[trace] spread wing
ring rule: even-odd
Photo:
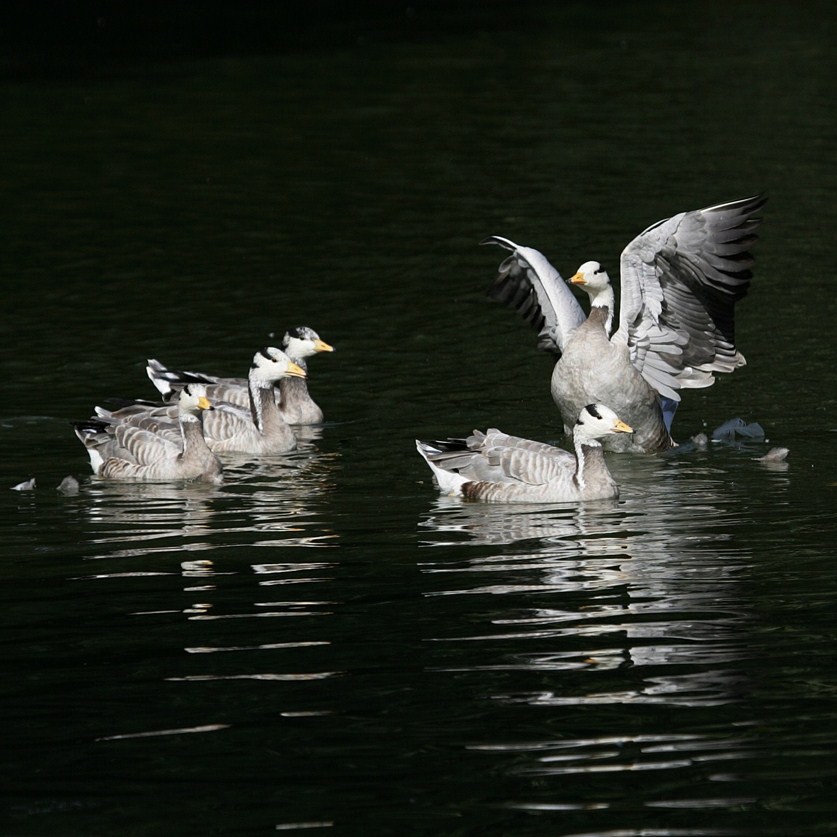
[[[496,244],[510,251],[511,255],[501,263],[498,274],[487,291],[489,296],[518,311],[525,320],[538,330],[538,348],[553,352],[560,356],[570,335],[586,318],[585,313],[558,272],[538,250],[520,246],[509,240],[498,236],[492,236],[484,240],[482,244]]]
[[[679,389],[706,387],[714,383],[714,372],[729,372],[747,362],[735,346],[734,305],[748,293],[754,260],[750,251],[757,240],[756,232],[761,220],[754,217],[767,200],[759,195],[680,214],[649,227],[629,244],[621,255],[621,298],[619,327],[612,339],[627,344],[633,365],[662,396],[680,401]]]

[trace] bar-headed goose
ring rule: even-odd
[[[217,453],[272,454],[288,452],[296,447],[296,436],[281,414],[274,395],[274,385],[287,377],[305,377],[305,371],[278,348],[268,346],[255,354],[247,378],[248,407],[222,400],[220,396],[227,391],[223,384],[203,384],[216,409],[204,421],[204,431],[209,448]],[[149,421],[171,423],[175,416],[173,405],[154,407],[141,402],[118,410],[113,415],[119,417],[130,413]],[[168,396],[191,384],[167,379]],[[149,365],[147,373],[154,380],[155,369]]]
[[[442,493],[477,500],[500,502],[557,503],[613,498],[618,496],[618,488],[607,467],[602,446],[598,440],[618,434],[631,434],[633,429],[618,418],[615,412],[601,404],[591,404],[581,410],[573,430],[574,454],[551,445],[508,435],[492,428],[485,433],[476,430],[468,439],[450,439],[446,441],[416,442],[418,451],[430,467]]]
[[[556,269],[538,251],[497,236],[484,240],[510,250],[487,294],[517,310],[539,331],[538,346],[559,356],[552,375],[552,396],[559,408],[567,433],[582,406],[595,400],[607,403],[634,428],[634,435],[610,437],[603,442],[611,450],[658,453],[674,445],[669,429],[683,389],[709,387],[717,372],[730,372],[746,363],[735,344],[734,306],[748,291],[754,259],[751,253],[760,219],[753,217],[765,203],[764,196],[755,196],[676,215],[651,226],[630,242],[621,255],[621,303],[615,332],[615,295],[608,275],[597,261],[585,262],[569,281],[588,292],[592,306],[587,317]]]
[[[74,423],[75,433],[87,450],[93,473],[107,480],[156,482],[179,480],[200,480],[217,482],[221,480],[222,468],[218,459],[207,446],[202,430],[202,415],[212,408],[202,385],[192,384],[180,390],[176,406],[178,418],[177,427],[179,439],[168,432],[161,434],[135,423],[131,418],[96,418]]]
[[[170,397],[173,387],[192,381],[208,384],[210,396],[218,400],[247,407],[249,401],[247,380],[240,378],[225,378],[197,372],[171,370],[155,359],[149,359],[147,368],[148,374],[155,386],[165,398]],[[287,423],[301,425],[318,424],[323,421],[323,412],[308,393],[307,377],[285,377],[279,381],[277,398],[282,415]],[[322,352],[333,352],[334,348],[322,340],[314,330],[305,326],[288,329],[283,338],[282,348],[291,360],[307,372],[306,358]]]

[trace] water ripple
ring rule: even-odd
[[[150,556],[182,551],[220,551],[241,546],[331,548],[340,540],[327,521],[324,502],[335,486],[335,473],[340,460],[335,454],[323,454],[313,449],[305,449],[286,456],[256,463],[245,461],[235,462],[226,469],[226,482],[221,487],[187,484],[113,484],[91,479],[81,486],[87,498],[85,542],[102,548],[87,555],[87,560],[119,559]]]
[[[671,729],[676,714],[727,711],[751,693],[748,635],[753,618],[742,582],[752,571],[754,558],[732,533],[748,522],[748,505],[722,471],[684,456],[618,464],[632,474],[621,500],[575,506],[499,506],[439,498],[418,523],[424,560],[418,565],[427,583],[422,595],[455,612],[473,616],[442,626],[425,639],[439,649],[439,662],[430,669],[456,677],[479,677],[479,695],[510,712],[533,710],[541,720],[545,737],[525,743],[492,741],[489,735],[470,749],[510,755],[507,774],[547,782],[538,798],[510,799],[503,807],[531,811],[591,810],[591,792],[573,794],[564,783],[575,777],[605,783],[609,776],[660,773],[678,790],[653,798],[658,809],[687,810],[703,806],[730,809],[749,801],[746,794],[707,793],[707,800],[690,800],[688,777],[716,763],[748,759],[751,749],[747,736],[692,732],[666,735],[628,735],[629,720],[666,715]],[[569,731],[585,721],[603,730],[600,736],[574,737]],[[568,732],[558,741],[547,731],[557,724]],[[659,833],[703,833],[670,829]]]

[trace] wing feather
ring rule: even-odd
[[[95,408],[96,417],[110,423],[114,429],[123,426],[130,426],[147,432],[173,443],[179,448],[182,444],[182,436],[178,416],[178,408],[177,404],[161,405],[155,405],[144,402],[136,402],[113,411],[100,407]]]
[[[560,478],[573,475],[575,468],[575,460],[568,461],[534,450],[529,450],[519,447],[505,447],[498,451],[502,469],[507,476],[513,480],[528,485],[542,485]]]
[[[621,256],[621,302],[619,327],[613,339],[627,344],[632,362],[653,388],[665,396],[679,401],[678,389],[709,386],[713,381],[715,372],[728,372],[747,363],[735,345],[734,306],[748,292],[754,259],[750,249],[756,244],[760,219],[753,216],[765,205],[764,196],[760,195],[679,214],[649,227],[626,247]]]
[[[538,486],[559,478],[571,478],[578,462],[573,454],[548,444],[509,435],[491,427],[485,433],[476,430],[466,439],[451,439],[423,443],[425,458],[443,470],[457,473],[468,480]]]
[[[211,448],[218,442],[227,442],[231,444],[246,437],[259,435],[249,412],[230,404],[217,404],[216,409],[204,416],[204,433]]]
[[[246,407],[249,403],[248,383],[246,378],[224,378],[199,372],[170,369],[156,359],[148,359],[146,369],[148,377],[166,401],[171,400],[182,387],[191,383],[205,384],[207,396],[212,402],[221,401],[233,403]]]
[[[146,429],[123,423],[116,426],[114,434],[117,445],[130,455],[122,457],[117,449],[110,450],[109,455],[118,458],[123,458],[141,465],[147,465],[164,460],[176,458],[181,452],[181,446]]]
[[[500,265],[498,274],[487,291],[488,296],[518,311],[526,322],[530,323],[538,332],[538,348],[553,352],[560,355],[570,335],[586,318],[585,313],[558,272],[538,250],[518,245],[508,239],[497,236],[491,236],[480,243],[487,244],[496,244],[510,251],[512,255],[506,258]]]

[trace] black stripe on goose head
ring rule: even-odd
[[[269,347],[263,347],[255,354],[258,356],[260,355],[269,361],[273,361],[276,359],[269,353]],[[255,356],[250,368],[252,369],[256,369],[257,365]]]
[[[283,339],[283,346],[287,346],[291,339],[306,340],[314,341],[318,339],[318,336],[314,330],[306,326],[299,326],[288,329]]]
[[[576,424],[583,424],[583,416],[585,412],[589,413],[593,418],[598,419],[603,419],[597,408],[595,404],[591,404],[585,406],[581,412],[577,420]]]

